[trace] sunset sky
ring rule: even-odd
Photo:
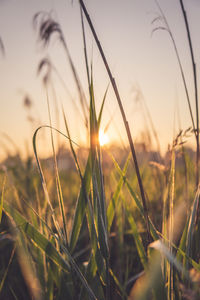
[[[32,135],[38,126],[49,124],[46,96],[42,81],[42,76],[37,76],[37,67],[42,58],[48,56],[56,67],[67,87],[67,93],[54,73],[53,78],[59,109],[63,103],[73,139],[81,144],[87,143],[82,115],[76,109],[79,104],[77,93],[66,55],[55,34],[47,49],[43,48],[32,25],[33,16],[40,11],[52,11],[52,15],[61,26],[72,58],[78,73],[86,95],[88,97],[87,77],[85,69],[79,4],[77,0],[56,0],[31,1],[23,0],[0,0],[0,36],[5,46],[5,57],[0,53],[0,101],[1,105],[0,116],[0,130],[1,156],[5,155],[7,147],[12,150],[12,145],[4,135],[5,133],[24,151],[27,144],[31,152]],[[149,124],[145,123],[144,111],[144,102],[148,109],[159,137],[162,150],[166,150],[168,143],[172,142],[173,137],[179,130],[179,117],[182,129],[187,129],[191,124],[188,107],[176,58],[172,44],[168,34],[162,30],[151,33],[155,28],[163,24],[151,22],[157,17],[159,12],[154,0],[84,0],[85,4],[90,15],[104,50],[112,72],[116,80],[134,140],[139,141],[142,133]],[[178,0],[158,0],[166,16],[176,41],[188,83],[192,104],[194,111],[194,98],[191,63],[185,28]],[[94,86],[98,110],[109,82],[108,77],[95,43],[85,20],[89,61],[93,65]],[[120,142],[121,137],[126,144],[126,136],[121,116],[111,86],[109,86],[102,123],[103,130],[112,117],[113,120],[107,132],[111,140]],[[189,21],[197,66],[197,70],[200,70],[200,41],[199,28],[200,6],[199,0],[184,1]],[[64,127],[61,114],[57,125],[55,103],[51,96],[50,101],[53,121],[53,125],[64,131]],[[23,104],[25,96],[29,97],[33,104],[30,112]],[[41,150],[47,147],[48,141],[40,135]],[[27,120],[27,116],[33,117],[35,121],[31,122]],[[192,143],[192,137],[188,141]]]

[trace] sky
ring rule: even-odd
[[[79,4],[77,0],[55,0],[32,1],[22,0],[0,0],[0,36],[5,46],[5,56],[0,53],[0,102],[1,106],[0,115],[0,154],[3,158],[7,153],[17,147],[23,152],[27,151],[32,152],[32,136],[38,126],[49,124],[47,99],[41,75],[37,75],[38,64],[45,57],[49,57],[65,83],[65,89],[56,74],[52,74],[52,80],[55,91],[56,98],[49,93],[51,114],[53,126],[65,132],[61,111],[61,105],[63,105],[69,125],[72,138],[80,144],[87,144],[87,138],[77,92],[67,57],[55,34],[47,48],[43,48],[33,27],[33,16],[40,11],[50,12],[55,20],[60,24],[70,53],[88,100],[87,76],[85,68]],[[158,135],[163,153],[178,132],[180,127],[184,130],[191,126],[191,121],[180,72],[172,43],[166,31],[153,29],[163,25],[158,21],[152,22],[159,15],[159,11],[154,0],[84,0],[105,53],[113,75],[116,81],[134,141],[138,142],[146,138],[145,129],[152,130],[147,113],[147,109]],[[195,113],[192,71],[186,32],[178,0],[159,0],[158,2],[165,14],[175,39],[183,66],[190,94],[192,106]],[[88,57],[89,63],[92,64],[96,105],[99,111],[104,94],[109,83],[109,79],[97,48],[86,21],[85,22]],[[103,131],[112,118],[108,133],[111,141],[122,143],[128,142],[120,113],[111,85],[109,85],[103,114],[102,125]],[[200,70],[200,44],[199,27],[200,5],[199,0],[184,0],[191,33],[197,70]],[[47,153],[50,146],[47,131],[41,130],[38,141],[41,154]],[[24,100],[27,96],[31,101],[32,105],[30,109],[24,106]],[[152,147],[156,148],[156,144],[152,136]],[[192,137],[188,139],[188,144],[193,144]],[[59,107],[59,116],[56,108]]]

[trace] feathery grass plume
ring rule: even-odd
[[[107,61],[103,50],[95,30],[92,22],[85,5],[83,1],[79,0],[80,5],[83,10],[84,13],[95,40],[105,66],[111,82],[120,110],[124,124],[129,142],[133,159],[137,176],[139,186],[143,205],[144,209],[145,219],[147,229],[148,239],[150,242],[150,232],[149,221],[149,217],[146,198],[142,181],[139,168],[137,159],[134,145],[131,134],[130,128],[127,120],[119,93],[114,77],[113,77]]]
[[[43,58],[38,65],[37,71],[37,75],[40,75],[43,71],[44,73],[43,78],[43,82],[44,86],[46,86],[50,79],[51,74],[52,70],[53,66],[52,68],[52,63],[49,58]],[[42,70],[46,69],[45,70],[45,71]]]
[[[33,19],[33,26],[36,31],[37,31],[38,35],[38,40],[42,43],[44,47],[48,46],[53,35],[54,34],[56,34],[62,45],[65,51],[70,65],[74,80],[76,84],[77,90],[79,94],[79,99],[83,114],[84,115],[85,125],[88,129],[88,117],[87,119],[88,106],[84,92],[75,66],[71,57],[70,51],[69,50],[63,33],[59,23],[55,21],[53,17],[52,18],[52,13],[43,12],[39,12],[37,13],[36,13]]]

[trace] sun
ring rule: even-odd
[[[102,130],[100,128],[99,133],[99,140],[100,146],[104,146],[104,145],[109,143],[109,138],[107,134]]]

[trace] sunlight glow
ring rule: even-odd
[[[105,144],[109,143],[109,138],[107,134],[102,130],[100,128],[99,135],[99,140],[100,146],[104,146]]]

